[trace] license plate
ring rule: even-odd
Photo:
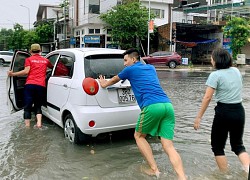
[[[132,103],[136,102],[136,101],[133,91],[132,92],[131,88],[125,88],[121,89],[118,89],[118,95],[119,103]]]

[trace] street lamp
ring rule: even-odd
[[[28,8],[28,12],[29,24],[29,32],[30,30],[30,11],[29,7],[22,5],[19,6],[26,8],[27,10]]]

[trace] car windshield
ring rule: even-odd
[[[124,64],[123,55],[121,54],[108,54],[102,55],[104,54],[100,55],[93,55],[86,57],[85,58],[84,64],[85,70],[85,77],[91,77],[95,79],[100,77],[98,76],[101,75],[105,76],[105,78],[111,78],[119,73],[125,67]]]

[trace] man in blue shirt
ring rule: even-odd
[[[137,122],[136,129],[134,136],[138,147],[143,156],[145,157],[151,169],[142,169],[146,174],[150,175],[154,175],[159,177],[160,172],[153,156],[152,150],[149,144],[146,139],[147,134],[150,134],[152,136],[159,136],[164,150],[168,156],[173,167],[177,174],[179,180],[186,180],[181,158],[178,153],[175,149],[172,142],[174,135],[175,119],[174,110],[172,104],[170,100],[164,92],[160,85],[155,68],[151,65],[141,63],[139,60],[140,59],[138,50],[131,48],[124,52],[124,65],[126,66],[120,73],[109,80],[107,80],[101,75],[99,76],[99,80],[101,87],[105,88],[118,82],[121,80],[129,80],[136,99],[141,111]]]

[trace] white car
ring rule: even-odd
[[[10,63],[12,61],[13,55],[14,53],[10,51],[0,51],[0,63],[2,64],[6,63]]]
[[[65,136],[69,141],[77,144],[80,143],[90,136],[95,137],[100,134],[115,131],[134,128],[135,127],[140,110],[135,99],[129,80],[121,81],[107,88],[101,88],[97,79],[101,73],[108,79],[119,73],[124,68],[123,59],[123,50],[99,48],[72,48],[70,49],[63,49],[52,51],[46,56],[54,65],[53,71],[48,69],[47,74],[47,98],[42,110],[44,115],[64,129]],[[23,109],[23,93],[26,77],[8,77],[7,82],[8,102],[12,112]],[[10,66],[14,72],[23,69],[25,59],[31,55],[27,52],[23,51],[17,51],[14,56],[13,61]],[[67,71],[61,69],[62,64],[67,67]]]

